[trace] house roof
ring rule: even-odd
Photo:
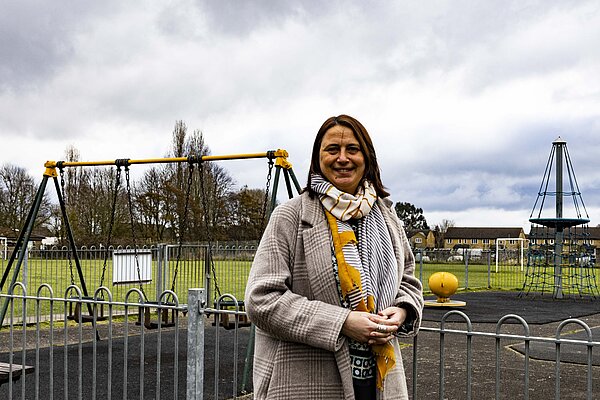
[[[565,237],[572,235],[576,236],[583,239],[585,235],[585,239],[596,240],[600,240],[600,227],[588,227],[578,226],[565,231]],[[555,229],[536,225],[531,227],[529,234],[526,236],[530,239],[543,238],[554,238],[555,234]]]
[[[407,236],[408,237],[410,238],[418,234],[422,234],[426,238],[431,230],[411,230],[406,232]]]
[[[522,228],[518,227],[449,227],[444,236],[447,239],[486,239],[509,238],[519,238],[521,233],[524,233]]]
[[[5,237],[11,240],[16,240],[20,233],[20,231],[16,231],[6,228],[0,227],[0,237]],[[36,229],[31,233],[30,240],[39,240],[43,239],[48,236],[48,229]]]

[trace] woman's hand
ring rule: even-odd
[[[384,309],[377,314],[386,319],[386,324],[395,326],[394,332],[397,331],[400,326],[405,322],[407,315],[406,309],[399,307],[392,306]]]
[[[342,328],[342,334],[355,340],[362,343],[375,344],[385,344],[393,338],[393,335],[404,321],[406,317],[406,310],[396,307],[390,307],[381,311],[378,315],[357,311],[351,311],[345,321]]]

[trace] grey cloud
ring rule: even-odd
[[[298,2],[277,1],[265,0],[260,0],[249,2],[244,1],[238,2],[204,1],[198,1],[197,5],[205,14],[212,29],[223,34],[238,36],[245,36],[256,29],[266,25],[277,25],[289,18],[299,17],[304,14],[306,9],[311,9],[318,4],[322,4],[323,9],[328,9],[327,2],[310,1]]]
[[[0,92],[7,90],[17,91],[21,88],[35,88],[45,80],[50,78],[56,70],[68,63],[75,51],[73,42],[78,31],[88,22],[89,18],[105,14],[110,3],[102,2],[103,9],[95,2],[71,2],[67,3],[38,0],[10,0],[2,2],[2,10],[0,14],[0,79]]]
[[[446,176],[429,177],[418,186],[413,183],[414,187],[419,188],[409,196],[419,200],[418,206],[431,210],[439,210],[443,209],[455,211],[479,207],[501,207],[507,210],[527,208],[532,207],[537,191],[535,185],[524,185],[506,176],[500,175],[489,175],[484,178],[477,178],[478,173],[458,177],[445,175]]]
[[[77,2],[59,9],[56,2],[11,1],[0,12],[0,108],[4,110],[0,123],[2,133],[21,137],[31,131],[39,135],[81,140],[101,132],[110,140],[121,132],[149,132],[150,137],[168,136],[174,120],[183,119],[193,127],[206,130],[209,145],[223,155],[231,151],[228,146],[251,147],[266,141],[287,147],[308,131],[311,137],[318,126],[303,129],[317,113],[335,113],[335,108],[346,108],[380,122],[385,131],[380,142],[389,147],[379,155],[387,158],[383,172],[402,171],[386,181],[396,200],[406,199],[429,211],[482,207],[529,210],[533,205],[553,139],[560,135],[567,139],[586,204],[600,204],[596,175],[600,145],[600,119],[568,111],[566,107],[593,107],[600,93],[594,78],[597,37],[582,38],[580,47],[565,48],[564,43],[549,43],[546,49],[518,46],[522,33],[535,24],[543,26],[551,15],[582,16],[580,8],[591,2],[537,1],[435,1],[422,3],[366,1],[280,1],[210,1],[157,3],[142,9],[132,3]],[[555,96],[537,110],[521,113],[510,100],[524,91],[505,83],[548,75],[581,65],[585,67],[574,71],[588,87],[548,80]],[[238,182],[264,181],[263,165],[255,169],[235,165]],[[300,163],[310,151],[291,146],[292,161]],[[593,33],[594,12],[592,7],[580,33]],[[480,102],[488,107],[483,116],[464,109]],[[397,123],[410,138],[394,139],[391,132]],[[281,135],[281,127],[289,128],[294,139]],[[280,133],[275,140],[266,136],[271,129]],[[392,153],[394,148],[410,147],[400,155]],[[298,168],[299,179],[303,184],[306,174]],[[545,115],[558,109],[560,116]],[[485,92],[489,87],[503,93]],[[420,111],[430,105],[430,113]]]
[[[397,182],[390,183],[395,192],[414,200],[418,206],[431,211],[441,210],[460,211],[471,208],[500,208],[506,210],[532,210],[541,187],[544,172],[552,146],[552,141],[558,136],[557,132],[565,134],[570,133],[568,147],[576,178],[586,207],[598,207],[600,203],[599,189],[600,179],[596,178],[599,162],[596,156],[600,150],[600,135],[587,133],[583,135],[577,134],[581,127],[593,125],[582,121],[571,124],[555,125],[555,133],[548,133],[550,127],[529,129],[524,126],[522,140],[516,140],[501,146],[491,147],[480,154],[473,153],[460,155],[453,154],[452,158],[434,157],[441,162],[422,163],[417,170],[402,174],[403,179],[400,187]],[[567,179],[565,175],[565,189],[570,190]],[[554,175],[551,175],[551,189],[554,187]],[[552,209],[553,198],[546,199]],[[565,204],[571,203],[572,199],[566,198]]]
[[[580,1],[549,1],[547,2],[509,2],[507,7],[485,8],[485,18],[474,18],[469,20],[478,27],[472,31],[474,41],[459,35],[456,42],[449,47],[459,50],[467,69],[465,86],[468,90],[476,92],[514,80],[522,80],[531,77],[538,77],[580,66],[597,57],[595,53],[589,51],[590,43],[587,38],[597,38],[600,33],[598,22],[600,18],[600,10],[590,2]],[[491,29],[486,29],[481,23],[491,22]]]

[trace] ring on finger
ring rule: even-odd
[[[387,331],[386,327],[383,325],[379,324],[377,327],[377,332],[382,333],[386,333]]]

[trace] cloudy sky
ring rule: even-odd
[[[458,226],[523,226],[526,230],[554,139],[565,139],[592,226],[600,223],[600,6],[597,1],[305,1],[101,1],[57,1],[3,0],[0,6],[0,162],[25,166],[32,175],[42,178],[44,160],[64,160],[64,149],[71,144],[80,150],[83,160],[162,157],[167,151],[175,121],[183,120],[191,130],[201,130],[214,155],[261,152],[279,148],[287,149],[296,174],[304,184],[313,137],[326,117],[343,113],[355,116],[366,126],[375,141],[384,181],[395,201],[408,201],[422,208],[430,226],[449,218]],[[222,162],[239,186],[263,187],[266,176],[266,162],[262,160]]]

